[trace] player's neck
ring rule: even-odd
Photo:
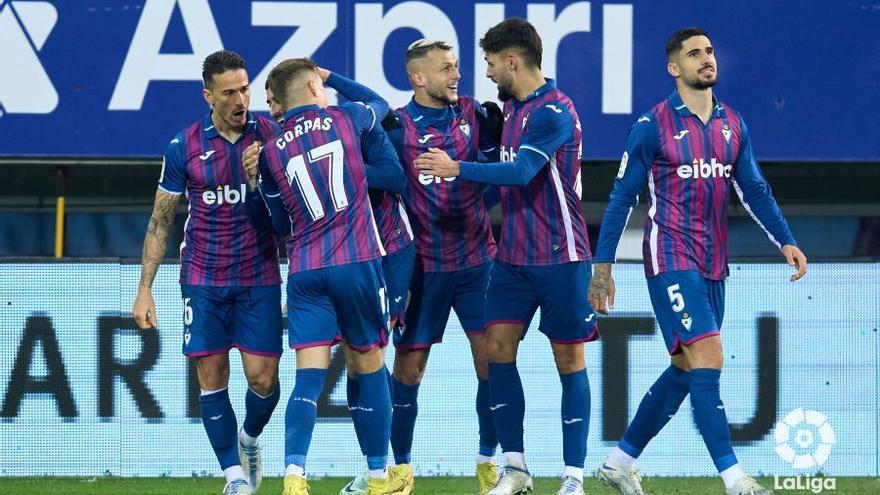
[[[245,126],[239,127],[231,127],[226,121],[219,117],[216,112],[212,112],[211,119],[215,129],[220,136],[232,143],[236,142],[243,132]]]
[[[712,88],[702,89],[695,89],[688,87],[678,86],[678,92],[683,102],[691,112],[699,117],[704,124],[711,118],[713,107]]]
[[[529,95],[544,85],[546,81],[540,68],[535,70],[530,70],[523,73],[520,80],[514,85],[513,92],[514,96],[517,100],[522,101]]]

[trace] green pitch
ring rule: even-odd
[[[110,477],[88,478],[12,478],[0,478],[0,492],[21,495],[217,495],[222,491],[223,481],[219,478],[122,478]],[[724,494],[723,486],[719,478],[645,478],[642,485],[650,495],[703,495]],[[475,479],[466,477],[417,477],[415,489],[415,495],[462,495],[475,493]],[[836,490],[823,492],[832,495],[875,495],[880,493],[880,478],[837,478]],[[312,495],[335,495],[348,480],[340,478],[326,478],[310,482]],[[558,480],[549,478],[537,478],[535,482],[535,495],[554,494],[558,488]],[[280,478],[266,478],[260,488],[259,495],[281,495],[282,485]],[[593,495],[611,495],[618,493],[603,486],[593,478],[585,481],[585,493]],[[810,490],[777,490],[777,495],[810,495]],[[773,488],[773,478],[760,478],[760,482],[766,487]]]

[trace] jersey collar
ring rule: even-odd
[[[676,90],[669,96],[668,101],[669,105],[683,117],[691,116],[694,115],[683,102],[678,92]],[[724,106],[713,92],[713,102],[714,106],[713,113],[713,117],[720,118],[726,118],[726,110]]]
[[[321,109],[318,105],[312,104],[291,108],[284,116],[284,122],[286,123],[292,120],[294,116],[307,111],[315,110],[319,110]]]
[[[220,136],[213,123],[212,118],[211,120],[212,111],[209,111],[203,119],[202,124],[203,131],[207,138],[211,139]],[[257,116],[248,110],[246,124],[242,135],[252,132],[257,126]]]
[[[514,105],[518,107],[524,104],[529,101],[557,88],[555,79],[549,78],[545,78],[545,84],[541,86],[534,91],[526,95],[523,100],[512,99]]]
[[[440,120],[448,122],[449,116],[454,113],[454,109],[452,105],[448,105],[440,108],[427,107],[417,103],[413,97],[410,102],[406,105],[405,110],[419,129],[423,130]]]

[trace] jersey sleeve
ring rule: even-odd
[[[615,261],[617,246],[628,221],[633,208],[638,202],[638,196],[641,192],[654,159],[660,149],[659,130],[653,116],[645,113],[631,128],[617,175],[614,181],[608,204],[603,215],[594,263],[610,263]]]
[[[574,124],[573,116],[564,105],[547,104],[533,113],[526,133],[513,161],[482,163],[464,161],[460,163],[460,174],[463,179],[487,184],[521,186],[528,184],[564,143],[571,138]]]
[[[761,172],[754,153],[748,131],[744,121],[740,118],[742,143],[740,153],[734,166],[733,184],[741,202],[750,215],[764,231],[772,242],[779,248],[786,244],[796,245],[796,242],[784,217],[773,195],[769,184]]]
[[[407,181],[395,150],[384,130],[378,126],[362,136],[362,149],[366,164],[367,179],[369,187],[401,194],[405,192],[407,185]]]
[[[526,134],[523,139],[519,149],[531,150],[540,153],[548,161],[565,142],[571,138],[574,127],[574,117],[566,106],[559,103],[548,103],[532,113]]]
[[[162,168],[158,182],[158,188],[170,194],[179,195],[185,191],[186,185],[185,150],[182,134],[178,134],[170,142],[167,146],[163,156]]]
[[[260,177],[260,184],[259,191],[271,218],[272,227],[276,234],[283,237],[290,234],[291,228],[290,218],[282,199],[279,187],[275,181],[270,169],[270,160],[264,147],[260,153],[259,167]]]

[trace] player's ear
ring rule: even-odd
[[[518,54],[513,50],[508,50],[505,59],[506,59],[506,63],[508,70],[512,71],[516,70],[519,64]]]
[[[667,65],[667,71],[672,77],[676,78],[680,76],[681,74],[679,68],[677,64],[673,62],[668,62]]]
[[[213,107],[214,103],[215,103],[213,95],[209,89],[207,88],[203,88],[202,95],[206,102],[212,107]]]

